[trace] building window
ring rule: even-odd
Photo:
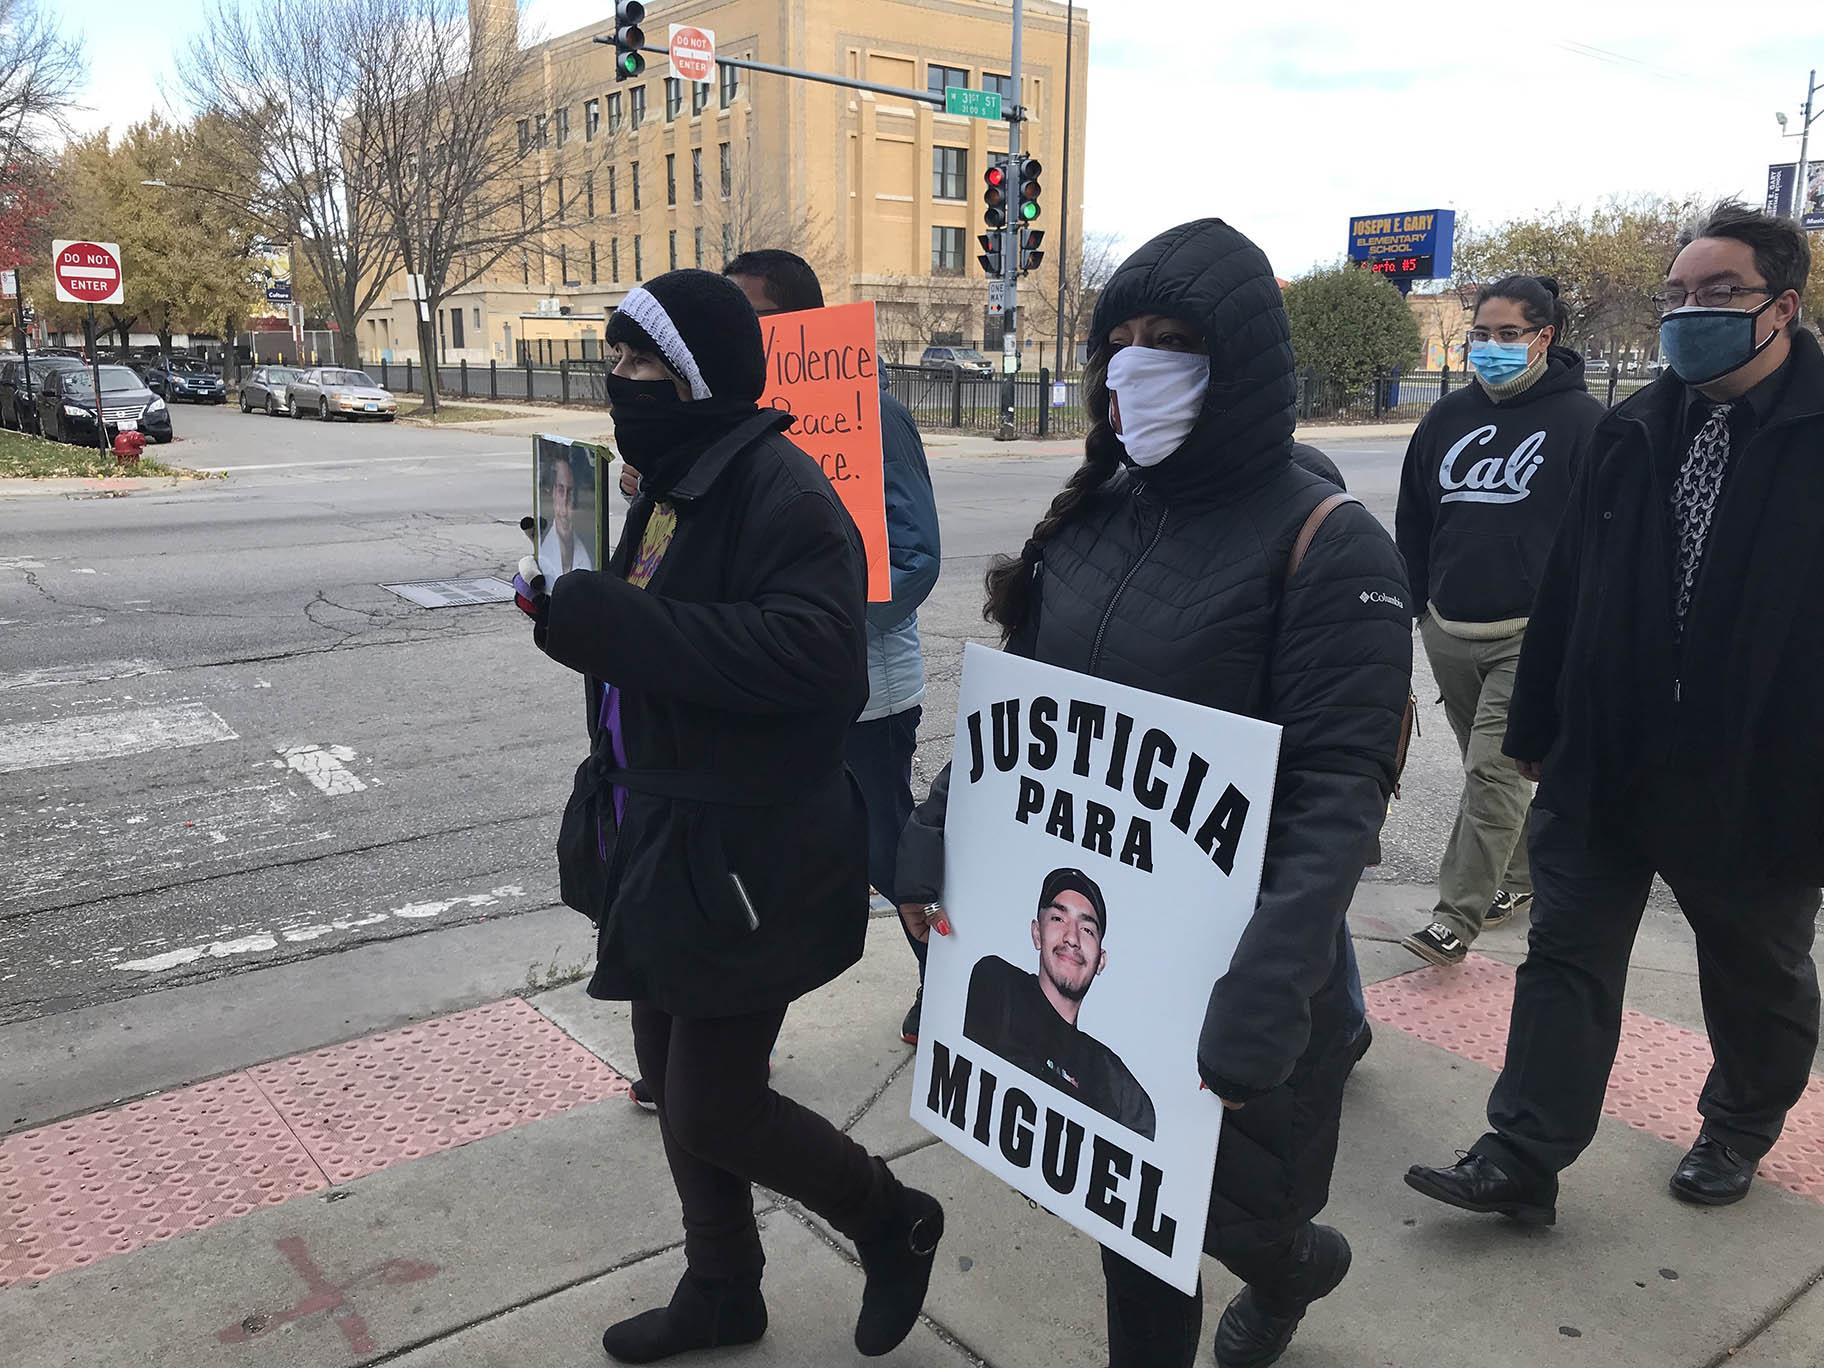
[[[959,227],[932,227],[932,275],[957,276],[963,275],[964,229]]]
[[[593,141],[599,129],[600,123],[600,101],[596,98],[592,98],[585,101],[585,142]]]
[[[701,114],[708,105],[710,97],[710,85],[706,82],[693,83],[692,90],[691,111],[693,116]]]
[[[693,201],[700,204],[704,199],[703,148],[693,148],[691,152]]]
[[[933,147],[933,195],[935,199],[960,201],[966,199],[967,149],[941,146]]]
[[[720,192],[724,199],[732,195],[732,153],[731,144],[724,142],[719,147]]]
[[[946,89],[953,86],[965,88],[969,87],[969,73],[967,69],[949,67],[933,63],[928,65],[928,78],[927,87],[929,93],[942,97]]]
[[[567,221],[567,203],[565,177],[558,176],[555,183],[556,195],[556,220],[560,223]]]
[[[632,207],[635,212],[639,211],[642,207],[640,168],[640,163],[634,160],[631,164],[631,187]]]
[[[519,151],[523,154],[529,149],[531,136],[530,121],[522,118],[517,121],[517,130]]]
[[[678,269],[677,231],[675,229],[668,232],[668,243],[669,269],[674,270]]]
[[[549,120],[547,116],[541,114],[537,116],[536,125],[536,142],[538,147],[543,148],[548,146]]]
[[[610,243],[610,267],[611,281],[619,284],[620,278],[619,239],[617,238]]]
[[[589,280],[592,285],[599,283],[598,264],[598,247],[596,242],[592,240],[589,244]]]
[[[699,268],[703,267],[704,261],[704,235],[702,227],[698,227],[693,230],[694,245],[694,265]]]
[[[588,219],[592,220],[596,217],[595,198],[595,182],[594,171],[585,174],[585,212]]]
[[[643,84],[631,91],[629,105],[630,125],[632,129],[637,130],[644,124],[646,115],[646,88]]]
[[[570,116],[568,106],[556,110],[555,114],[556,128],[556,146],[561,147],[567,143],[569,134]]]
[[[558,257],[559,261],[559,272],[560,284],[567,286],[571,283],[569,276],[567,254],[567,244],[560,244]]]
[[[721,230],[722,253],[725,264],[735,258],[733,225],[724,223]]]
[[[677,77],[667,77],[665,81],[665,117],[667,122],[675,121],[682,111],[683,101],[682,83]]]
[[[462,308],[458,306],[450,309],[449,314],[451,333],[451,345],[457,349],[465,348],[464,326],[465,320]]]
[[[610,215],[618,215],[618,190],[616,169],[611,166],[607,168],[608,209]]]
[[[482,327],[482,312],[480,306],[473,307],[473,325],[479,334]]]
[[[447,347],[445,336],[445,310],[438,310],[437,315],[437,348],[440,353],[447,352]]]
[[[666,202],[668,206],[676,206],[677,199],[676,155],[668,152],[665,159],[666,163]]]
[[[635,281],[644,279],[642,237],[636,233],[633,239],[634,259],[633,263],[634,269]]]
[[[530,259],[529,252],[522,248],[522,284],[526,285],[530,285]]]
[[[607,109],[608,129],[609,135],[618,134],[621,130],[623,121],[622,104],[622,95],[617,92],[607,95]]]
[[[1011,109],[1015,103],[1013,83],[1011,76],[983,72],[981,79],[981,89],[986,92],[997,93],[1001,96],[1003,109]]]
[[[719,102],[721,108],[726,109],[730,107],[739,94],[739,74],[736,68],[719,64]]]

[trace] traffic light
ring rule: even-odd
[[[1037,272],[1045,255],[1041,247],[1046,232],[1041,229],[1021,229],[1020,270],[1022,274]]]
[[[1019,200],[1018,215],[1022,222],[1031,223],[1040,217],[1040,205],[1042,165],[1036,158],[1026,157],[1021,159],[1019,173]]]
[[[978,235],[977,240],[983,251],[977,257],[986,276],[991,279],[1000,279],[1003,275],[1003,235],[999,232],[986,232]]]
[[[1001,230],[1007,222],[1006,207],[1008,196],[1009,168],[1006,162],[994,162],[984,172],[985,189],[984,194],[984,225],[991,230]]]
[[[641,49],[645,44],[645,35],[642,26],[645,16],[645,6],[637,0],[616,0],[613,41],[616,52],[616,83],[641,76],[647,66]]]

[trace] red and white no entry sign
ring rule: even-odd
[[[672,24],[670,28],[669,53],[674,74],[679,79],[695,83],[709,82],[715,77],[715,43],[713,30],[695,26]]]
[[[121,302],[125,290],[118,244],[76,240],[55,240],[53,244],[53,273],[56,297],[63,302],[86,304],[108,304]]]

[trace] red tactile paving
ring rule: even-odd
[[[329,1186],[325,1176],[247,1076],[234,1075],[0,1140],[0,1286],[41,1278]]]
[[[1504,1060],[1515,973],[1505,964],[1472,953],[1459,967],[1422,969],[1367,987],[1366,998],[1374,1018],[1457,1055],[1499,1070]],[[1628,1009],[1623,1015],[1622,1036],[1604,1107],[1605,1115],[1684,1147],[1695,1138],[1701,1121],[1695,1107],[1713,1058],[1705,1035]],[[1812,1085],[1788,1116],[1781,1142],[1760,1164],[1761,1176],[1801,1195],[1824,1200],[1824,1080],[1814,1075]]]
[[[627,1089],[620,1077],[523,1000],[511,998],[433,1021],[255,1067],[251,1073],[332,1181],[346,1182],[399,1162],[463,1144]]]
[[[444,1149],[628,1090],[630,1084],[525,1002],[514,998],[254,1069],[0,1140],[0,1287],[40,1279]]]

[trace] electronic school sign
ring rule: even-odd
[[[1455,216],[1453,210],[1427,210],[1352,217],[1350,221],[1348,257],[1361,268],[1392,277],[1396,282],[1442,278],[1451,275]]]

